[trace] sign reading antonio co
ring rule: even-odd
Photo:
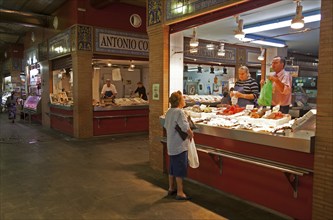
[[[149,57],[149,49],[148,45],[149,43],[147,35],[143,35],[134,33],[123,32],[96,28],[95,31],[95,52],[109,53],[119,55],[132,55],[144,57]]]

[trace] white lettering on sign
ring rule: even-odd
[[[100,33],[99,36],[99,48],[116,49],[127,50],[144,52],[148,52],[148,39],[130,37],[126,37],[117,35],[108,34]]]

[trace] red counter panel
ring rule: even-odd
[[[50,114],[51,128],[52,128],[61,132],[69,135],[72,136],[74,135],[73,118],[73,111],[71,110],[62,109],[58,108],[51,107],[50,110]]]
[[[243,199],[260,205],[297,219],[311,219],[312,203],[313,174],[311,173],[303,176],[299,176],[298,193],[297,198],[294,197],[293,188],[282,171],[264,167],[237,160],[210,154],[198,151],[200,166],[196,169],[189,168],[188,178],[192,179],[207,185]],[[198,133],[195,133],[195,138],[196,144],[199,144],[255,157],[283,163],[309,169],[313,169],[313,154],[299,152],[278,148],[229,139],[211,136]],[[169,160],[165,150],[165,155],[166,167],[169,167]],[[223,160],[220,163],[219,159]]]
[[[129,133],[140,132],[149,132],[149,109],[132,109],[130,110],[121,110],[99,111],[95,111],[93,118],[94,136],[106,135],[117,134]]]

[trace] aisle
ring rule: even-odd
[[[52,130],[43,128],[38,124],[31,124],[18,121],[13,124],[7,119],[5,114],[0,114],[1,176],[0,196],[1,220],[18,219],[146,219],[225,219],[224,216],[230,219],[281,219],[276,216],[242,202],[228,198],[217,192],[190,182],[185,182],[186,192],[194,198],[191,202],[181,202],[166,196],[167,182],[167,176],[151,169],[148,164],[149,158],[148,140],[147,136],[89,138],[85,140],[78,140],[58,133]]]

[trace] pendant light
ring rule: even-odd
[[[236,22],[238,25],[237,29],[235,30],[234,31],[235,34],[234,37],[240,40],[244,38],[245,37],[245,33],[243,31],[243,19],[239,19],[239,16],[236,16]]]
[[[296,0],[296,14],[292,20],[291,24],[291,28],[294,29],[300,29],[304,27],[304,16],[302,14],[302,7],[301,2],[300,0]]]
[[[266,58],[264,56],[265,54],[265,49],[263,48],[261,48],[261,53],[258,57],[259,62],[260,61],[262,61]]]
[[[193,28],[193,33],[192,37],[190,41],[190,46],[193,47],[198,47],[199,43],[198,38],[197,40],[196,28]]]

